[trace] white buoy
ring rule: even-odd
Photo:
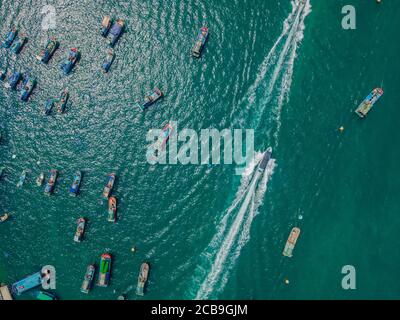
[[[15,153],[13,156],[12,154],[12,159],[15,159],[16,157]]]
[[[303,218],[302,214],[301,216],[300,214],[298,217],[299,220],[302,220]]]

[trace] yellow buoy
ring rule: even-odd
[[[136,251],[136,247],[134,245],[131,249],[131,252],[135,252]]]

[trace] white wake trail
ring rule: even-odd
[[[272,159],[263,174],[257,170],[248,188],[243,202],[238,212],[229,226],[224,226],[227,230],[223,236],[218,237],[219,244],[215,238],[206,251],[208,259],[212,259],[213,263],[210,271],[202,283],[196,295],[196,299],[205,299],[210,298],[210,295],[215,295],[222,290],[228,281],[229,273],[240,254],[241,250],[248,240],[252,223],[257,211],[258,206],[261,204],[261,201],[254,201],[265,194],[268,178],[272,175],[275,164]],[[223,219],[225,224],[232,212],[227,212]],[[210,252],[211,248],[215,252]]]

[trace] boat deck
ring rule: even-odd
[[[7,286],[3,285],[5,286],[0,286],[0,300],[13,300],[12,296],[9,290],[8,286]]]

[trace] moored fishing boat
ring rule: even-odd
[[[202,52],[205,45],[206,41],[208,37],[209,31],[207,27],[203,26],[200,30],[197,37],[195,44],[192,50],[192,55],[197,58],[200,58]]]
[[[299,236],[300,234],[300,229],[296,227],[292,229],[285,246],[283,253],[284,256],[288,257],[292,257],[292,254]]]
[[[94,265],[89,265],[87,268],[83,282],[81,288],[81,292],[84,293],[88,294],[92,287],[96,270]]]
[[[101,34],[104,38],[105,37],[108,35],[111,25],[111,20],[109,16],[105,16],[102,21],[101,26]]]
[[[49,98],[48,98],[45,103],[44,106],[44,111],[45,115],[49,115],[51,112],[54,105],[53,99]]]
[[[18,188],[22,187],[26,179],[27,171],[25,170],[23,170],[18,182],[17,185]]]
[[[144,295],[144,291],[146,283],[148,279],[149,269],[150,271],[150,266],[148,263],[144,262],[141,266],[137,285],[136,294],[142,296]]]
[[[42,275],[40,271],[39,272],[32,274],[17,282],[12,285],[12,292],[15,294],[19,295],[25,292],[41,285],[42,283]]]
[[[77,196],[79,192],[80,185],[81,183],[82,175],[81,171],[77,171],[74,175],[73,183],[72,184],[69,190],[70,194],[73,196]]]
[[[56,108],[58,113],[63,113],[65,110],[65,108],[69,98],[69,94],[68,89],[64,89],[60,94],[60,96],[58,100],[55,103]]]
[[[118,19],[112,26],[110,30],[110,34],[111,38],[109,44],[112,48],[115,46],[118,40],[123,32],[124,26],[124,22],[122,19]]]
[[[381,88],[375,88],[365,99],[359,106],[355,111],[357,115],[361,118],[365,118],[369,112],[375,104],[381,97],[384,93],[383,89]]]
[[[114,197],[110,197],[108,201],[108,221],[111,222],[116,222],[117,216],[117,199]]]
[[[45,291],[39,291],[36,297],[39,300],[49,301],[50,300],[57,300],[57,297],[53,293]]]
[[[45,178],[45,175],[42,171],[38,177],[36,181],[37,186],[42,186]]]
[[[108,199],[109,198],[111,193],[114,186],[115,181],[116,177],[115,173],[112,173],[108,175],[108,178],[106,186],[105,186],[103,191],[103,195],[102,195],[104,199]]]
[[[101,257],[99,269],[99,273],[98,286],[102,287],[106,287],[109,285],[111,273],[111,267],[112,259],[110,254],[106,253],[103,253]]]
[[[3,42],[2,46],[5,48],[9,48],[13,42],[18,32],[16,28],[17,27],[13,27],[8,33],[6,38]]]
[[[81,242],[83,238],[85,230],[86,222],[85,218],[79,218],[77,221],[77,227],[76,232],[74,237],[74,241],[77,242]]]
[[[169,138],[173,131],[173,127],[172,126],[170,123],[167,123],[162,130],[159,136],[156,141],[153,145],[156,155],[158,155],[160,151],[164,151],[166,147],[167,141],[168,143]]]
[[[27,101],[33,90],[36,85],[36,80],[28,75],[27,74],[23,80],[21,89],[20,94],[21,95],[20,97],[22,101]]]
[[[77,48],[71,48],[67,58],[60,66],[64,73],[66,75],[70,73],[77,62],[80,56],[80,54]]]
[[[10,216],[10,214],[6,213],[1,216],[0,217],[0,223],[2,223],[8,220]]]
[[[5,171],[5,167],[0,167],[0,180],[2,178]]]
[[[47,41],[47,42],[46,46],[40,52],[36,58],[38,60],[42,62],[43,63],[47,64],[59,46],[59,43],[54,36]]]
[[[152,92],[145,96],[144,100],[142,103],[138,104],[139,108],[140,108],[143,110],[150,106],[163,97],[163,93],[157,88],[155,88]]]
[[[23,36],[18,36],[16,38],[11,46],[11,48],[10,50],[15,54],[19,54],[21,51],[23,47],[27,40],[27,37]]]
[[[51,170],[50,172],[50,176],[49,180],[46,185],[45,190],[45,194],[50,195],[54,192],[54,190],[56,182],[58,175],[58,171],[56,170]]]
[[[109,70],[114,60],[115,56],[115,54],[113,50],[111,49],[109,49],[107,53],[107,55],[104,61],[102,66],[105,73],[106,71],[106,74]]]
[[[8,84],[7,82],[6,87],[10,88],[15,90],[18,84],[21,79],[22,75],[20,72],[14,71],[16,72],[11,73],[8,78]]]

